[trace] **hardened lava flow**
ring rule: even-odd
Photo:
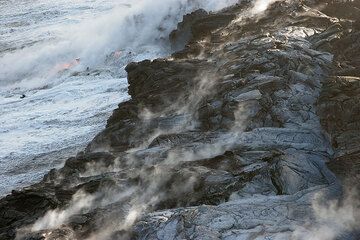
[[[358,1],[331,1],[291,0],[285,1],[245,1],[218,12],[196,11],[186,16],[169,37],[176,52],[167,58],[132,63],[127,66],[130,100],[120,104],[107,121],[107,127],[90,142],[85,151],[67,160],[63,168],[50,171],[42,181],[20,191],[14,191],[0,201],[0,239],[151,239],[158,240],[181,239],[334,239],[359,240],[360,213],[355,183],[359,183],[360,79],[360,5]]]

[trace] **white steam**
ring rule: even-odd
[[[72,25],[59,25],[56,30],[60,38],[55,40],[43,42],[28,47],[4,54],[0,59],[0,85],[16,84],[12,87],[33,88],[51,84],[58,71],[56,66],[63,64],[71,63],[75,59],[80,58],[81,62],[75,69],[83,69],[87,67],[101,67],[109,54],[118,50],[134,51],[135,53],[147,51],[151,52],[154,57],[168,50],[164,45],[168,35],[176,26],[181,19],[183,15],[199,8],[203,8],[209,11],[214,11],[233,4],[238,0],[226,0],[222,1],[212,0],[161,0],[157,1],[145,0],[132,0],[125,2],[129,5],[120,5],[108,12],[93,19],[84,20],[78,24]]]
[[[67,34],[67,38],[74,39],[73,42],[64,42],[59,45],[53,46],[56,51],[52,52],[55,58],[63,53],[62,50],[67,46],[71,48],[67,51],[71,58],[81,57],[82,61],[81,65],[90,66],[101,64],[107,55],[115,50],[124,48],[137,49],[147,47],[162,48],[156,43],[165,38],[184,14],[200,7],[209,10],[216,10],[237,2],[236,0],[226,1],[212,0],[208,1],[194,0],[171,0],[155,1],[141,0],[125,11],[123,8],[114,9],[112,13],[87,23],[85,30],[79,30],[84,26],[77,26]],[[235,117],[236,123],[234,127],[235,134],[221,136],[212,143],[200,146],[196,149],[172,150],[161,164],[165,166],[154,166],[154,171],[150,174],[144,169],[136,169],[141,179],[150,183],[144,190],[139,186],[131,190],[125,197],[131,197],[127,214],[120,219],[116,219],[116,225],[94,234],[90,239],[104,239],[116,230],[125,230],[131,227],[142,213],[169,197],[163,190],[162,186],[171,179],[172,173],[166,171],[166,165],[176,165],[182,162],[213,157],[223,153],[238,140],[238,133],[241,133],[247,121],[247,116],[252,113],[247,111],[248,105],[240,105]],[[192,118],[185,121],[181,128],[190,127],[186,125],[194,122],[194,112],[204,96],[210,94],[216,82],[216,77],[208,74],[199,75],[198,85],[185,104],[175,104],[164,113],[153,113],[144,109],[143,116],[144,121],[164,115],[168,112],[185,115]],[[89,208],[99,206],[94,201],[94,196],[80,194],[72,200],[69,207],[63,210],[51,210],[42,218],[34,224],[31,230],[35,231],[57,227],[68,220],[72,215],[77,214]],[[177,189],[177,194],[184,194],[193,188],[196,182],[196,178],[192,176]],[[83,175],[90,176],[109,171],[109,167],[89,165],[89,170]],[[258,13],[265,10],[273,1],[257,1],[262,5],[254,8],[253,12]],[[102,205],[118,201],[124,195],[120,193],[121,197],[106,196],[112,200],[106,200]],[[149,143],[156,135],[176,132],[178,129],[172,129],[165,132],[160,132],[150,137]],[[111,170],[119,171],[118,166],[114,165]],[[45,53],[41,53],[38,59],[42,58]],[[109,219],[109,224],[111,225],[113,219]]]
[[[33,231],[37,231],[45,229],[52,229],[60,226],[69,219],[72,215],[78,214],[87,209],[91,207],[96,196],[86,194],[82,191],[78,191],[73,197],[69,205],[70,206],[63,210],[57,209],[48,211],[44,216],[35,222],[31,229]]]
[[[328,201],[321,196],[316,197],[312,205],[315,216],[316,225],[312,222],[305,226],[298,227],[293,234],[293,239],[298,240],[323,240],[348,239],[354,239],[348,237],[354,233],[359,235],[360,227],[360,202],[359,193],[354,190],[346,190],[344,200],[332,200]]]
[[[254,0],[250,2],[252,3],[252,4],[250,8],[246,11],[241,12],[233,22],[233,24],[239,24],[241,25],[244,19],[250,18],[253,21],[255,21],[263,16],[265,11],[274,3],[282,0]]]
[[[251,13],[252,15],[256,15],[261,13],[267,10],[271,4],[280,0],[256,0],[252,9],[251,8]]]

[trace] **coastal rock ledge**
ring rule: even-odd
[[[186,16],[169,37],[176,52],[168,58],[132,63],[127,66],[130,100],[120,104],[108,120],[106,129],[97,135],[84,151],[67,160],[63,168],[51,170],[41,182],[12,193],[0,200],[0,239],[27,239],[147,239],[156,240],[187,239],[207,240],[264,239],[337,239],[360,240],[360,223],[359,202],[354,192],[360,179],[360,1],[312,0],[275,1],[265,10],[253,6],[252,1],[245,1],[216,13],[210,13],[200,10]]]

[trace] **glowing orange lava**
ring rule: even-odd
[[[78,58],[68,63],[58,64],[55,68],[55,72],[59,72],[62,71],[67,70],[74,67],[80,63],[80,58]]]

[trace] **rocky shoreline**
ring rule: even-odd
[[[50,171],[41,182],[11,194],[0,200],[0,239],[227,239],[358,239],[360,235],[358,227],[360,218],[358,203],[344,201],[343,207],[354,203],[351,220],[341,218],[341,211],[327,217],[320,214],[328,201],[339,199],[344,195],[344,182],[356,183],[359,179],[359,148],[360,56],[359,2],[301,1],[276,1],[264,13],[246,1],[217,13],[210,13],[200,10],[186,16],[169,38],[177,52],[168,58],[132,63],[127,66],[130,100],[120,104],[108,120],[106,129],[95,137],[84,151],[67,160],[63,168]]]

